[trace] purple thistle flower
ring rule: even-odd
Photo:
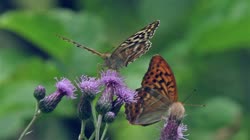
[[[183,134],[187,131],[187,125],[185,125],[181,123],[178,128],[177,132],[180,139],[189,140],[184,137],[184,136],[188,136]]]
[[[74,94],[74,93],[76,90],[75,86],[69,80],[65,78],[61,78],[61,79],[59,82],[58,79],[56,85],[57,89],[54,93],[47,96],[41,100],[40,99],[39,105],[39,109],[44,113],[48,113],[53,111],[61,100],[63,96],[66,96],[72,99],[76,98]]]
[[[82,80],[77,84],[79,88],[80,88],[82,93],[88,97],[90,97],[90,99],[93,99],[96,94],[100,92],[100,87],[101,85],[100,80],[97,79],[92,77],[85,76],[81,76],[80,80]]]
[[[182,134],[186,131],[187,131],[187,126],[182,124],[181,125],[181,120],[176,119],[176,117],[170,116],[167,121],[166,124],[165,123],[163,130],[162,128],[161,136],[160,140],[180,140],[182,139],[187,140],[184,136],[186,135]]]
[[[69,98],[73,99],[77,98],[76,97],[74,93],[76,91],[76,87],[71,83],[71,81],[65,78],[61,78],[61,80],[58,80],[56,77],[57,83],[56,82],[57,91],[61,94],[63,94]]]
[[[187,136],[183,134],[183,133],[187,131],[187,126],[182,124],[181,122],[184,116],[185,112],[185,110],[182,104],[183,103],[178,102],[174,102],[170,107],[168,112],[169,116],[166,121],[166,124],[164,124],[164,127],[161,132],[161,136],[160,140],[182,140],[180,139],[188,140],[183,136]]]
[[[123,102],[128,103],[136,102],[135,98],[134,98],[137,93],[135,93],[137,92],[126,87],[122,87],[118,89],[116,93],[116,94],[118,97],[119,98],[123,101]]]
[[[114,95],[115,95],[123,101],[123,102],[130,103],[135,101],[134,99],[135,91],[131,90],[125,86],[124,80],[116,71],[112,70],[107,70],[106,72],[102,72],[101,77],[101,82],[104,86],[105,84],[105,90],[110,92]]]
[[[97,103],[96,108],[97,112],[102,114],[104,115],[108,112],[113,108],[113,103],[114,95],[118,96],[117,97],[117,101],[119,101],[119,104],[115,107],[116,112],[113,113],[117,114],[119,112],[120,108],[124,102],[129,103],[134,102],[134,96],[135,92],[127,88],[124,82],[122,77],[119,74],[119,73],[113,70],[108,70],[106,71],[101,73],[101,77],[100,82],[104,87],[104,89],[103,93],[99,99]]]
[[[115,89],[121,87],[125,85],[123,81],[123,79],[116,71],[112,70],[108,70],[106,71],[101,73],[101,80],[102,84],[103,84],[107,87],[109,87]]]

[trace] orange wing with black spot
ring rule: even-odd
[[[125,105],[127,118],[131,124],[145,125],[149,125],[159,121],[161,120],[162,116],[165,116],[169,107],[172,103],[177,101],[178,98],[176,84],[173,72],[172,71],[166,61],[159,55],[154,55],[151,59],[148,70],[144,76],[144,77],[141,84],[143,86],[137,90],[138,94],[136,95],[137,101],[136,103],[127,104]]]

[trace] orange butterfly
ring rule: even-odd
[[[84,46],[74,41],[64,37],[60,36],[59,37],[71,43],[72,43],[78,47],[85,49],[101,57],[105,60],[105,66],[111,69],[113,69],[117,70],[122,67],[126,66],[147,52],[151,46],[151,44],[150,40],[153,36],[155,31],[159,25],[159,20],[156,21],[148,25],[133,35],[131,36],[117,47],[112,53],[102,53],[98,52],[95,50]]]
[[[165,116],[169,113],[174,114],[178,117],[183,117],[185,111],[181,102],[177,102],[178,97],[175,78],[173,73],[168,64],[160,55],[154,55],[151,59],[148,70],[144,76],[141,84],[142,86],[141,88],[137,89],[138,93],[136,96],[138,102],[125,105],[127,118],[131,124],[141,125],[146,126],[157,122],[161,120],[163,116]]]

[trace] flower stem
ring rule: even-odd
[[[22,133],[18,139],[18,140],[22,140],[22,139],[27,133],[27,132],[34,123],[39,116],[41,112],[40,111],[38,107],[38,101],[36,104],[35,112],[33,117],[29,124],[27,126]]]
[[[99,113],[97,122],[96,127],[96,133],[95,140],[99,140],[100,134],[100,129],[102,121],[102,115],[100,114]]]
[[[97,131],[94,130],[89,139],[89,140],[93,140],[94,136],[95,138],[95,132]]]
[[[84,132],[86,123],[86,121],[82,120],[81,123],[81,131],[79,135],[78,140],[83,140],[87,139],[85,136]]]
[[[106,123],[105,126],[104,130],[101,137],[101,140],[104,140],[106,133],[108,129],[108,123]]]
[[[97,122],[96,115],[95,106],[93,100],[91,103],[92,117],[93,115],[93,117],[95,127]]]

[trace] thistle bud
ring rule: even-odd
[[[46,90],[43,86],[39,85],[39,87],[38,85],[34,91],[34,94],[33,94],[37,101],[39,101],[45,97],[46,91]]]
[[[116,98],[112,103],[112,107],[111,111],[116,115],[118,114],[123,104],[124,104],[123,101],[122,102],[120,98]]]
[[[91,117],[91,110],[92,112],[91,108],[91,105],[90,100],[89,100],[83,95],[82,94],[78,107],[78,116],[80,120],[86,120]]]
[[[39,108],[41,111],[41,112],[45,113],[49,113],[53,111],[61,100],[64,95],[59,93],[60,92],[56,92],[50,95],[45,97],[44,99],[40,100],[39,104]]]
[[[96,111],[100,114],[104,115],[105,114],[109,111],[111,110],[112,106],[113,95],[112,91],[106,90],[105,90],[97,102],[96,107]]]
[[[104,117],[103,121],[107,123],[112,123],[115,119],[116,116],[114,112],[108,111],[110,112],[107,112],[104,116]]]

